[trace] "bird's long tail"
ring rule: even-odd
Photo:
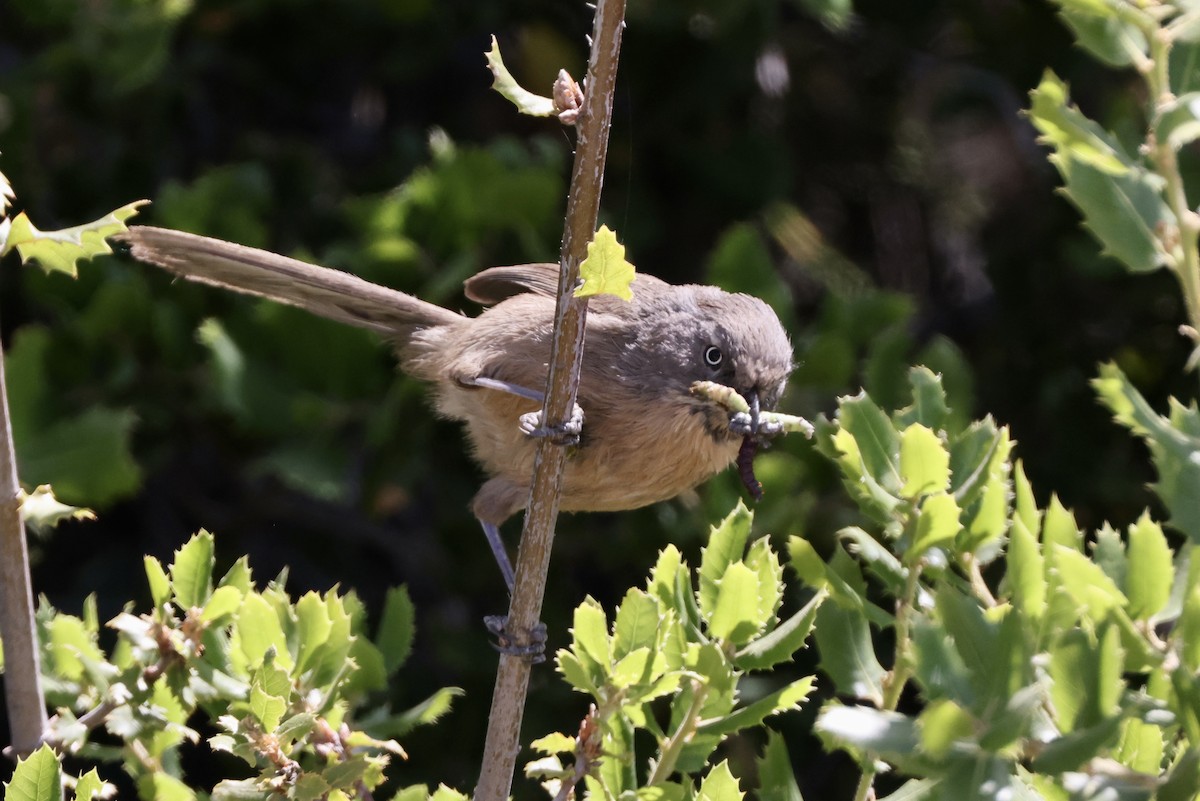
[[[461,320],[460,316],[451,311],[398,291],[377,285],[347,273],[306,263],[266,251],[168,229],[135,225],[119,237],[130,246],[134,258],[159,266],[185,279],[265,298],[304,309],[320,316],[403,339],[414,330],[448,324]]]

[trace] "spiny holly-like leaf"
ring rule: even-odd
[[[617,241],[615,233],[606,226],[602,225],[588,245],[586,257],[580,266],[580,275],[583,282],[574,292],[575,297],[588,297],[600,294],[613,295],[627,301],[632,300],[632,290],[631,285],[635,277],[635,267],[625,259],[625,248]]]
[[[411,652],[415,631],[415,610],[406,588],[401,585],[388,590],[376,640],[376,644],[384,658],[385,671],[391,676],[407,659]]]
[[[97,796],[109,798],[115,797],[115,787],[104,782],[99,776],[98,771],[94,768],[78,778],[75,789],[75,801],[90,801]]]
[[[90,509],[72,506],[62,503],[56,498],[50,485],[43,484],[36,487],[32,493],[21,492],[21,508],[25,521],[35,529],[41,531],[55,526],[64,520],[96,520],[96,514]]]
[[[759,725],[768,717],[781,712],[798,708],[807,699],[813,688],[815,679],[812,675],[793,682],[778,690],[732,713],[701,725],[697,733],[710,735],[714,734],[727,735],[749,727]]]
[[[5,784],[5,798],[9,801],[61,801],[63,796],[61,772],[57,756],[48,745],[44,745],[24,760],[19,760],[10,782]]]
[[[1168,601],[1174,578],[1172,553],[1160,526],[1145,513],[1129,529],[1128,568],[1125,578],[1125,591],[1130,603],[1129,614],[1135,619],[1147,619],[1162,609]]]
[[[1085,225],[1101,243],[1105,251],[1134,272],[1154,271],[1168,263],[1168,255],[1156,234],[1161,225],[1175,225],[1174,216],[1161,196],[1162,178],[1146,169],[1127,155],[1109,134],[1070,105],[1066,86],[1053,72],[1047,71],[1038,87],[1031,94],[1030,117],[1045,141],[1055,149],[1050,159],[1063,177],[1066,195],[1082,214]]]
[[[697,801],[741,801],[745,794],[740,790],[737,781],[733,776],[728,765],[728,761],[723,761],[711,769],[702,782],[696,797]]]
[[[904,483],[900,493],[907,498],[914,498],[923,494],[944,491],[950,484],[949,454],[944,444],[934,431],[918,423],[913,423],[900,433],[900,473]]]
[[[782,735],[767,728],[767,743],[761,756],[756,760],[760,781],[758,797],[761,801],[803,801],[793,770],[786,743]]]
[[[201,530],[176,552],[170,570],[176,603],[184,610],[205,605],[212,590],[212,573],[214,562],[214,546],[213,537],[209,532]]]
[[[1090,0],[1054,0],[1064,21],[1074,34],[1078,44],[1098,59],[1114,67],[1130,66],[1136,53],[1146,54],[1147,45],[1144,28],[1135,23],[1132,18],[1140,18],[1152,26],[1156,24],[1152,18],[1134,4],[1121,4]]]
[[[1196,414],[1194,406],[1186,408],[1173,401],[1170,418],[1158,415],[1116,365],[1110,363],[1101,365],[1099,376],[1092,382],[1102,402],[1110,409],[1116,420],[1146,441],[1159,475],[1155,490],[1170,512],[1170,524],[1185,534],[1194,542],[1200,542],[1200,464],[1195,457],[1200,451],[1200,438],[1191,433]]]
[[[509,72],[503,62],[496,37],[492,36],[490,50],[485,53],[488,68],[494,75],[493,88],[516,106],[521,113],[533,116],[547,117],[556,114],[554,102],[551,98],[534,94],[521,87]]]
[[[113,252],[105,238],[127,230],[125,221],[136,214],[139,207],[150,201],[140,200],[121,207],[99,219],[79,226],[53,231],[41,231],[32,224],[24,212],[20,213],[11,222],[7,237],[0,251],[0,256],[16,248],[24,263],[35,259],[47,273],[57,271],[76,277],[76,261]]]

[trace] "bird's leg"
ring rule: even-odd
[[[528,633],[528,644],[518,645],[516,640],[507,630],[507,616],[493,615],[484,618],[485,627],[497,638],[494,646],[499,652],[513,656],[526,658],[532,665],[545,661],[546,625],[539,621]],[[514,586],[514,572],[497,525],[483,520],[479,520],[511,596]]]
[[[541,409],[520,415],[519,427],[526,436],[539,438],[546,437],[559,444],[569,446],[578,445],[583,424],[584,412],[579,405],[575,403],[570,419],[557,426],[547,426],[543,424]],[[477,376],[462,380],[467,384],[482,388],[505,392],[540,403],[544,403],[544,393],[495,378]]]
[[[514,587],[514,571],[508,556],[498,528],[495,524],[480,519],[481,525],[490,548],[511,595]]]

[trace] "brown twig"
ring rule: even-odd
[[[543,419],[549,426],[566,421],[576,402],[587,302],[573,297],[586,248],[596,229],[625,9],[625,0],[599,0],[596,7],[585,93],[576,126],[578,135],[560,258],[561,268],[552,355]],[[558,509],[560,484],[567,451],[561,446],[544,439],[537,450],[530,499],[518,554],[514,589],[508,617],[508,631],[523,645],[529,644],[528,633],[539,621]],[[505,654],[500,656],[481,771],[475,794],[476,801],[503,801],[509,796],[520,742],[520,731],[531,666],[526,659]]]
[[[0,352],[0,450],[0,639],[4,646],[5,691],[11,739],[10,749],[13,756],[27,755],[37,748],[47,727],[47,719],[41,682],[40,658],[36,638],[29,564],[4,374],[3,356]]]

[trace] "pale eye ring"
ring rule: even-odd
[[[703,353],[704,362],[711,368],[717,368],[723,363],[724,356],[721,350],[716,345],[711,345],[706,347]]]

